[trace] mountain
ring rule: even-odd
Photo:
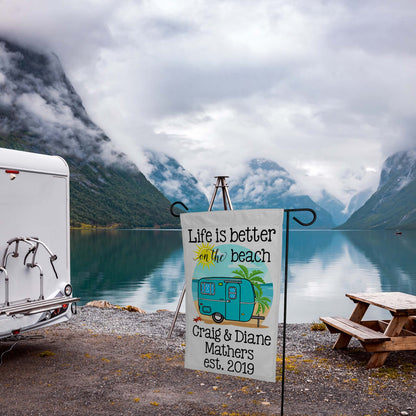
[[[314,209],[317,215],[317,219],[313,226],[315,228],[330,228],[334,227],[334,222],[329,212],[317,204],[308,195],[296,195],[291,192],[291,188],[296,184],[294,180],[287,171],[275,162],[267,159],[253,159],[248,162],[248,168],[243,176],[235,181],[228,180],[229,188],[229,193],[234,209],[276,208],[309,208]],[[299,213],[298,218],[307,223],[311,218],[309,213]]]
[[[349,217],[356,211],[364,205],[371,196],[373,194],[373,190],[370,188],[368,188],[354,195],[351,199],[346,209],[346,212],[347,218]]]
[[[56,154],[65,158],[70,167],[71,225],[76,226],[84,223],[100,226],[134,227],[177,226],[178,222],[169,212],[170,203],[164,195],[151,184],[126,155],[116,150],[108,136],[90,120],[80,98],[67,78],[56,55],[37,51],[32,48],[24,47],[4,39],[0,41],[0,146],[15,149],[47,154]]]
[[[315,202],[320,206],[330,213],[336,226],[345,222],[348,216],[344,211],[346,206],[340,201],[336,198],[324,190],[320,198]]]
[[[377,190],[364,205],[351,216],[340,228],[347,229],[355,228],[378,229],[416,229],[416,148],[411,150],[398,152],[389,157],[384,163],[380,178],[380,182]]]
[[[200,185],[196,178],[190,172],[186,170],[173,158],[163,153],[149,150],[144,152],[151,170],[146,176],[152,184],[162,191],[164,195],[168,198],[171,203],[178,201],[183,203],[192,211],[207,211],[209,206],[209,202]]]

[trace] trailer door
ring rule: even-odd
[[[240,310],[241,292],[241,288],[240,284],[232,283],[226,283],[226,319],[231,320],[240,321]]]

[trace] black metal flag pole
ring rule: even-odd
[[[181,292],[180,298],[179,299],[171,326],[167,338],[170,338],[172,334],[180,309],[185,293],[186,283],[185,283]],[[175,201],[177,202],[172,203],[170,209],[171,214],[176,217],[180,216],[173,211],[173,207],[178,204],[182,205],[184,209],[188,210],[187,206],[181,202],[179,201]]]
[[[300,220],[296,217],[292,217],[297,223],[303,226],[309,226],[313,224],[316,219],[316,215],[315,211],[309,208],[299,208],[297,209],[285,209],[284,211],[286,214],[286,228],[285,251],[285,258],[284,289],[283,320],[283,325],[282,366],[281,394],[281,411],[280,416],[283,416],[284,406],[284,398],[285,376],[285,369],[286,365],[285,361],[286,357],[286,335],[287,313],[287,299],[288,277],[288,270],[289,248],[289,233],[290,213],[294,212],[307,211],[311,212],[313,216],[312,220],[306,223]]]
[[[288,281],[289,246],[290,214],[294,212],[310,212],[313,216],[312,220],[308,222],[303,222],[294,216],[293,219],[302,226],[311,226],[315,221],[317,216],[314,210],[309,208],[295,208],[293,209],[284,209],[286,216],[286,236],[285,240],[284,279],[284,293],[283,316],[283,328],[282,361],[281,399],[281,412],[280,416],[283,416],[284,406],[284,399],[286,356],[286,337],[287,315],[287,303]],[[222,188],[223,195],[224,209],[234,210],[233,209],[228,191],[228,186],[225,181],[226,176],[216,176],[217,180],[208,211],[211,211],[213,206],[218,188]],[[170,338],[174,328],[185,293],[185,285],[181,293],[175,314],[168,336]],[[170,208],[171,214],[176,217],[180,216],[173,211],[173,207],[179,203],[184,209],[189,210],[182,202],[178,201],[172,204]]]

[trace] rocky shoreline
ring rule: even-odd
[[[185,333],[185,316],[180,313],[171,338],[167,339],[174,312],[162,311],[147,314],[115,308],[104,309],[95,307],[82,306],[73,321],[36,332],[35,336],[18,343],[2,357],[0,386],[2,390],[0,414],[15,415],[43,415],[47,413],[66,416],[87,414],[118,415],[279,415],[281,404],[282,328],[279,327],[276,383],[271,383],[192,370],[184,369]],[[286,334],[286,374],[284,396],[284,415],[416,415],[415,383],[416,353],[406,352],[390,354],[385,366],[379,369],[369,370],[364,368],[369,356],[356,341],[347,350],[333,351],[331,347],[335,339],[328,331],[311,331],[311,324],[288,324]],[[9,349],[12,343],[0,343],[0,355]]]

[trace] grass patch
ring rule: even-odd
[[[310,327],[311,330],[314,331],[325,331],[327,328],[325,324],[321,322],[313,322]]]

